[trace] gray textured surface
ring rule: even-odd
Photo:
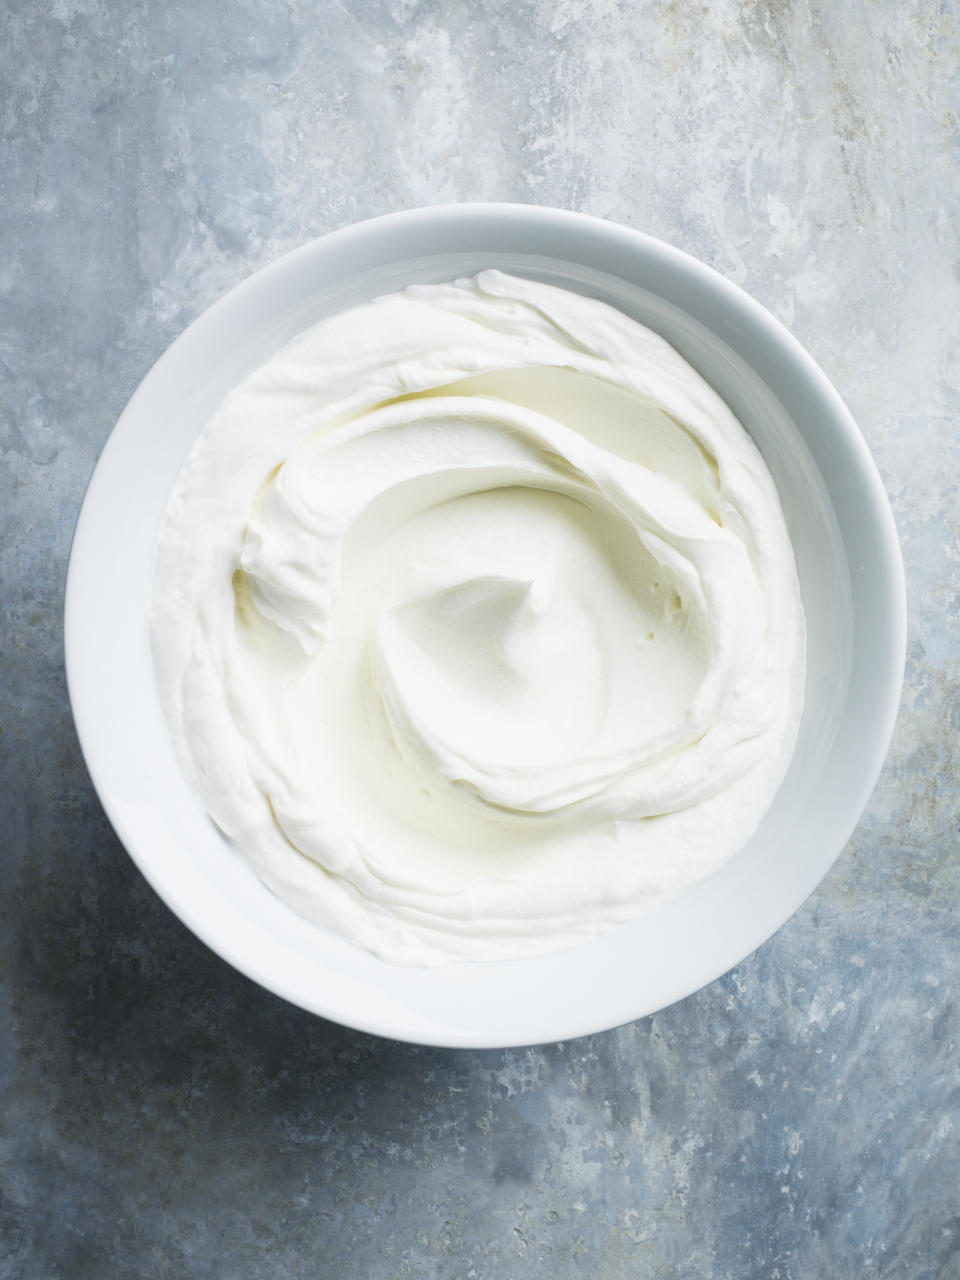
[[[482,0],[476,4],[381,0],[148,3],[144,0],[5,0],[0,17],[0,449],[2,915],[0,1277],[59,1280],[141,1277],[326,1278],[447,1277],[909,1277],[954,1280],[960,1275],[960,1018],[956,998],[960,941],[957,750],[960,571],[958,15],[953,0],[640,4],[640,0]],[[359,217],[413,204],[472,198],[533,200],[607,215],[684,246],[748,288],[805,341],[849,402],[879,461],[903,535],[912,613],[906,695],[895,743],[871,808],[832,876],[780,934],[733,974],[659,1016],[589,1040],[521,1052],[445,1052],[395,1046],[312,1019],[265,994],[206,952],[150,893],[112,835],[88,783],[71,725],[61,664],[61,595],[72,524],[97,453],[134,386],[177,332],[224,289],[290,246]]]

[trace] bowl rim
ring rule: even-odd
[[[690,254],[647,233],[591,215],[539,205],[502,202],[467,202],[427,206],[379,215],[321,235],[271,261],[230,288],[201,313],[170,344],[140,382],[107,438],[87,485],[71,543],[64,598],[64,641],[67,688],[81,750],[92,784],[117,836],[154,891],[190,930],[215,953],[258,984],[301,1008],[349,1027],[385,1037],[441,1047],[497,1048],[564,1040],[598,1032],[659,1011],[723,976],[777,932],[818,886],[848,842],[864,811],[887,754],[898,714],[906,655],[907,607],[902,556],[892,511],[878,470],[864,438],[842,398],[808,352],[781,322],[742,288]],[[539,1026],[535,1038],[525,1039],[489,1030],[475,1034],[445,1029],[442,1038],[406,1033],[404,1027],[374,1017],[354,1016],[319,993],[305,993],[262,973],[248,955],[224,942],[207,916],[186,895],[173,890],[159,867],[143,855],[94,747],[88,700],[83,696],[86,674],[82,639],[89,536],[103,478],[121,431],[164,377],[168,364],[195,339],[199,327],[217,321],[271,279],[323,255],[331,255],[388,231],[420,224],[420,229],[506,218],[523,227],[574,229],[604,238],[615,250],[656,257],[668,268],[685,274],[695,285],[713,292],[764,337],[782,361],[816,391],[852,456],[877,533],[876,563],[881,573],[888,619],[882,657],[883,683],[877,682],[872,738],[863,753],[857,783],[847,805],[847,822],[836,825],[834,838],[812,858],[799,895],[789,909],[769,915],[722,962],[695,980],[681,979],[652,1005],[640,999],[626,1017],[605,1025],[569,1018],[564,1025]]]

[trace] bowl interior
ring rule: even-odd
[[[899,554],[887,501],[862,439],[839,399],[809,357],[764,310],[715,273],[658,241],[592,219],[524,206],[457,206],[388,216],[315,241],[247,280],[199,318],[156,364],[132,399],[101,456],[78,521],[68,580],[66,622],[68,680],[81,742],[94,783],[121,839],[155,888],[187,925],[235,966],[289,1000],[346,1024],[403,1039],[445,1045],[493,1046],[561,1039],[613,1026],[663,1007],[728,970],[776,930],[820,880],[845,843],[869,795],[889,742],[903,667],[904,604]],[[608,301],[668,338],[724,397],[758,444],[777,483],[795,549],[808,630],[807,701],[794,760],[773,805],[749,844],[714,877],[639,921],[577,949],[523,961],[421,970],[392,967],[305,922],[264,888],[206,817],[182,778],[169,743],[154,683],[147,629],[154,537],[167,497],[189,447],[225,393],[297,332],[325,316],[407,284],[452,279],[490,266],[559,285]]]

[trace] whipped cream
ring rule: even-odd
[[[801,713],[805,664],[804,624],[792,549],[773,482],[756,448],[724,402],[665,340],[600,301],[488,270],[471,279],[406,289],[326,320],[299,336],[231,392],[198,439],[179,477],[158,537],[150,632],[162,702],[180,764],[210,815],[268,886],[304,916],[397,964],[517,957],[566,946],[632,919],[714,872],[747,840],[769,805],[789,762]]]

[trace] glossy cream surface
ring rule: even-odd
[[[489,270],[472,279],[411,288],[328,319],[298,337],[230,393],[197,441],[180,475],[159,534],[150,632],[163,707],[181,765],[211,816],[266,884],[304,916],[393,962],[412,964],[516,957],[570,945],[639,915],[715,871],[747,840],[770,803],[791,756],[804,695],[804,626],[793,555],[774,485],[759,453],[724,403],[668,343],[604,303]]]

